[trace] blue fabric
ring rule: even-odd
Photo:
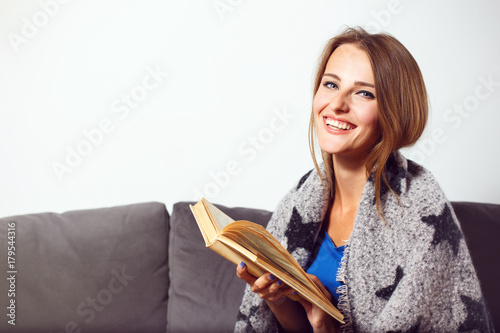
[[[316,275],[332,296],[332,303],[336,305],[338,302],[339,294],[337,294],[336,289],[341,285],[339,281],[336,280],[338,271],[340,266],[340,263],[344,253],[345,245],[337,247],[335,245],[324,228],[322,228],[316,242],[314,250],[310,260],[310,263],[306,273]]]

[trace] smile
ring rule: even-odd
[[[327,126],[333,129],[339,130],[343,130],[347,131],[355,128],[357,126],[344,122],[335,120],[331,118],[325,118],[325,122]]]

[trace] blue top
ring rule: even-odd
[[[306,273],[316,275],[332,296],[332,302],[335,306],[338,302],[339,294],[337,294],[336,289],[342,284],[336,280],[338,271],[340,266],[340,263],[344,253],[345,245],[336,247],[332,240],[324,228],[322,228],[319,235],[309,262],[309,266]]]

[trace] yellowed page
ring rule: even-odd
[[[246,221],[238,221],[224,230],[222,234],[230,234],[233,240],[237,243],[239,243],[248,248],[256,250],[256,255],[260,258],[264,258],[268,261],[273,263],[277,267],[279,267],[285,271],[291,273],[297,279],[306,285],[310,285],[314,289],[320,290],[309,278],[298,263],[274,237],[263,227],[254,223]],[[240,232],[245,229],[244,233]]]
[[[194,205],[190,205],[190,208],[194,216],[203,237],[206,245],[207,246],[215,240],[217,236],[217,232],[212,222],[201,201]]]
[[[204,198],[201,200],[211,220],[214,224],[214,226],[217,231],[217,233],[220,233],[224,227],[234,222],[235,221],[220,210],[214,205],[209,202],[205,199]]]
[[[226,237],[234,243],[239,244],[255,255],[258,261],[267,267],[277,269],[283,270],[283,274],[288,275],[288,280],[294,281],[294,285],[309,283],[301,276],[295,276],[297,275],[292,273],[297,270],[291,263],[286,260],[286,257],[283,257],[281,253],[272,249],[270,251],[270,245],[264,241],[252,242],[250,237],[242,237],[241,232],[233,230],[225,230],[218,238]],[[246,229],[244,234],[250,234],[252,230]]]

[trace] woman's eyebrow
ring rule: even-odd
[[[328,73],[324,73],[323,76],[328,76],[333,78],[339,81],[341,81],[340,77],[335,74]]]
[[[367,82],[361,81],[355,81],[354,84],[358,86],[365,86],[369,87],[374,88],[376,87],[372,84]],[[322,75],[324,76],[328,76],[333,78],[339,81],[339,82],[342,81],[340,77],[338,75],[330,73],[326,73]]]
[[[365,86],[373,88],[375,88],[375,86],[373,84],[362,81],[355,81],[354,84],[358,86]]]

